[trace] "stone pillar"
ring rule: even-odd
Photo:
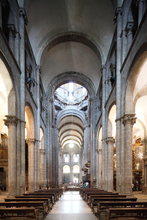
[[[107,157],[108,162],[107,175],[108,178],[107,179],[108,182],[107,187],[108,185],[107,189],[109,192],[113,192],[114,188],[113,183],[113,171],[114,173],[113,168],[113,163],[114,147],[115,139],[112,137],[107,137],[106,140],[108,155],[108,159]]]
[[[127,42],[127,50],[129,50],[132,43],[133,37],[133,31],[132,33],[133,30],[134,22],[128,22],[126,28]]]
[[[106,144],[105,140],[107,132],[106,123],[106,111],[105,107],[106,97],[106,91],[107,93],[106,86],[106,67],[104,64],[101,68],[102,78],[102,189],[106,189],[106,181],[105,179],[107,175],[105,168],[106,168],[106,161],[107,163],[106,156]]]
[[[124,193],[127,194],[131,194],[132,192],[132,134],[133,126],[136,121],[135,114],[127,114],[123,116],[124,132],[124,140],[125,138],[124,145],[124,178],[124,182],[123,180],[124,188]]]
[[[146,9],[146,0],[137,0],[138,2],[138,26],[142,20],[144,14]]]
[[[102,149],[98,149],[98,176],[97,174],[98,178],[98,181],[97,179],[98,184],[98,188],[101,189],[102,189],[102,169],[103,171],[102,162],[103,162],[102,157]]]
[[[14,116],[7,115],[5,120],[4,121],[6,126],[8,126],[8,190],[9,196],[15,196],[17,191],[17,159],[16,161],[17,155],[17,140],[16,142],[17,134],[17,127],[18,119]]]
[[[121,104],[122,92],[121,75],[120,70],[121,66],[122,54],[121,55],[122,47],[122,41],[121,37],[122,27],[122,11],[121,7],[118,7],[116,10],[117,31],[117,38],[116,43],[117,41],[116,50],[116,56],[117,54],[116,61],[116,120],[116,139],[115,137],[116,145],[116,159],[117,163],[116,172],[116,187],[118,192],[120,192],[121,184],[121,167],[120,163],[121,159],[121,153],[120,155],[121,149],[121,121],[119,120],[121,117]]]
[[[29,192],[33,192],[35,189],[35,139],[31,138],[28,138],[26,141],[28,145],[28,190]]]
[[[25,26],[25,16],[26,18],[25,12],[23,8],[20,8],[19,15],[20,16],[19,23],[20,42],[19,52],[20,56],[20,61],[21,59],[20,66],[21,71],[20,78],[21,76],[20,83],[20,101],[21,99],[20,108],[20,118],[21,122],[20,129],[20,159],[21,163],[20,170],[20,186],[21,192],[19,193],[23,194],[25,191],[25,122],[24,124],[25,118],[25,32],[24,34]]]
[[[39,188],[39,177],[40,179],[39,174],[39,165],[40,161],[39,152],[40,140],[35,140],[35,190],[38,190]]]
[[[45,159],[46,155],[45,149],[41,149],[39,150],[40,154],[40,170],[39,181],[39,185],[41,188],[45,188],[46,186],[46,168],[45,170],[46,163],[45,165],[46,161]]]
[[[95,186],[96,176],[96,147],[97,149],[96,142],[97,135],[96,124],[96,113],[97,115],[96,109],[97,111],[96,106],[96,97],[92,97],[90,100],[91,115],[90,119],[91,118],[90,122],[91,126],[90,132],[91,134],[90,142],[91,160],[90,158],[91,164],[91,169],[90,167],[91,173],[91,186]]]

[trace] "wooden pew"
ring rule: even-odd
[[[126,198],[128,197],[125,198],[121,197],[123,198],[119,197],[109,197],[101,198],[103,197],[99,198],[94,199],[96,198],[94,198],[92,199],[91,204],[90,203],[92,209],[93,209],[98,206],[99,203],[102,202],[108,202],[106,201],[113,202],[121,202],[122,201],[127,202],[132,201],[130,202],[137,201],[137,198],[132,197],[134,198]]]
[[[87,199],[87,203],[90,204],[95,200],[98,198],[112,198],[110,197],[117,198],[126,198],[126,195],[89,195]]]
[[[18,208],[14,207],[16,208],[12,207],[10,208],[2,207],[4,208],[0,208],[0,219],[7,218],[15,217],[15,219],[18,218],[18,220],[21,218],[19,217],[25,217],[29,218],[36,219],[38,220],[39,218],[38,210],[37,210],[34,208]]]
[[[107,211],[107,209],[112,208],[133,208],[138,207],[143,208],[147,208],[147,202],[142,202],[128,201],[130,202],[126,201],[119,201],[121,202],[116,201],[112,202],[113,201],[108,201],[104,202],[99,202],[97,205],[96,209],[93,209],[94,214],[95,214],[101,218],[101,219],[103,218],[99,216],[103,216],[104,219],[105,214]]]
[[[147,208],[144,208],[137,207],[133,208],[109,208],[107,212],[108,214],[108,218],[105,219],[120,219],[118,218],[123,217],[125,219],[126,217],[126,220],[128,220],[129,217],[137,217],[141,219],[143,219],[141,218],[147,219]],[[102,220],[101,218],[100,220]]]
[[[18,201],[15,201],[11,202],[0,202],[0,207],[8,207],[6,208],[14,207],[28,207],[32,208],[31,207],[36,209],[39,210],[39,214],[40,213],[44,216],[48,215],[46,214],[50,211],[50,207],[49,209],[48,205],[44,204],[46,203],[42,201],[43,202],[39,201],[20,201],[22,202]]]
[[[52,204],[51,204],[49,199],[47,198],[7,198],[6,197],[5,202],[34,202],[34,201],[38,202],[36,201],[40,202],[44,202],[46,207],[47,206],[48,206],[50,210],[51,207],[52,209]]]
[[[26,198],[38,198],[39,199],[44,198],[48,198],[49,201],[51,206],[53,206],[55,202],[54,196],[50,195],[46,195],[42,194],[43,195],[37,194],[27,194],[29,195],[17,196],[15,197],[17,198],[21,198],[19,199]]]

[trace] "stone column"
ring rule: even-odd
[[[96,113],[97,115],[96,109],[97,111],[96,106],[96,97],[92,97],[90,100],[90,108],[91,114],[90,119],[91,117],[90,123],[91,127],[90,132],[91,133],[90,136],[91,136],[90,139],[90,143],[91,159],[90,157],[91,165],[90,169],[91,171],[91,186],[95,186],[96,176],[96,140],[97,136],[96,123]]]
[[[106,148],[106,144],[105,140],[107,132],[106,119],[106,111],[105,107],[106,99],[106,91],[107,93],[106,84],[106,65],[102,65],[101,69],[102,77],[102,189],[105,189],[106,191],[107,185],[106,187],[106,182],[105,178],[107,177],[106,169],[107,165],[106,167],[107,161],[106,159],[107,155]]]
[[[132,132],[133,126],[136,121],[135,114],[127,114],[123,116],[124,132],[124,165],[124,182],[123,180],[124,188],[124,193],[127,194],[131,194],[132,192]]]
[[[26,19],[25,10],[22,8],[20,8],[19,15],[19,25],[20,41],[20,45],[19,49],[20,59],[21,60],[20,65],[21,72],[20,77],[21,77],[20,82],[20,101],[21,99],[20,108],[20,118],[21,122],[20,129],[20,159],[21,163],[20,170],[20,185],[21,193],[22,195],[25,191],[25,122],[24,124],[25,118],[25,32],[24,34],[25,26],[25,17]]]
[[[6,126],[8,126],[8,190],[9,196],[15,196],[17,191],[17,160],[16,162],[17,154],[17,140],[16,142],[17,134],[17,127],[18,119],[14,116],[7,115],[5,120],[4,121]]]
[[[146,9],[146,0],[137,0],[138,2],[138,26],[142,20],[144,13]]]
[[[129,50],[132,43],[133,37],[133,31],[132,33],[133,30],[134,22],[128,22],[126,28],[127,42],[127,50]]]
[[[46,163],[45,165],[46,159],[45,161],[46,154],[45,149],[41,149],[39,150],[40,154],[40,169],[39,182],[40,184],[38,185],[42,188],[45,188],[46,186],[46,171],[45,167]]]
[[[109,192],[113,192],[114,187],[113,186],[113,161],[114,147],[115,139],[112,137],[107,137],[106,140],[108,155],[108,159],[107,157],[108,163],[107,174],[108,178],[107,179],[108,182],[107,187],[108,185],[107,189]]]
[[[28,190],[29,192],[33,192],[35,189],[35,139],[31,138],[28,138],[26,141],[28,145]]]
[[[101,189],[102,189],[102,174],[103,166],[102,168],[103,163],[102,156],[102,149],[98,149],[98,181],[97,179],[98,184],[98,188]]]
[[[116,56],[117,54],[116,61],[116,140],[115,138],[116,144],[116,159],[117,163],[116,172],[116,187],[118,192],[120,192],[121,184],[121,167],[120,163],[121,159],[121,153],[120,155],[121,149],[121,121],[119,120],[121,117],[121,102],[122,94],[121,75],[120,70],[121,66],[122,54],[121,55],[122,47],[122,41],[121,37],[122,27],[122,11],[121,7],[118,7],[116,10],[117,28],[117,38],[116,43],[117,41],[116,50]]]

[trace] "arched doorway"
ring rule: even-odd
[[[30,106],[28,104],[25,108],[25,119],[26,123],[25,136],[26,145],[24,146],[26,147],[25,154],[25,158],[26,164],[25,168],[26,174],[26,190],[28,190],[30,192],[35,190],[35,147],[34,130],[34,117]]]
[[[10,152],[8,157],[8,127],[6,126],[7,122],[5,125],[4,119],[6,115],[9,115],[10,110],[9,107],[12,104],[10,98],[12,95],[13,91],[13,87],[11,79],[8,71],[5,64],[4,63],[0,57],[0,83],[1,81],[0,90],[0,189],[1,191],[5,191],[8,190],[8,162],[10,154]],[[14,109],[12,110],[15,114],[15,106]],[[9,120],[9,117],[6,118]],[[7,121],[8,122],[8,126],[9,126],[9,122]],[[14,114],[12,113],[12,115],[16,115]]]
[[[40,130],[40,140],[39,155],[40,168],[39,166],[40,174],[40,176],[39,181],[40,179],[39,188],[41,188],[41,189],[46,187],[46,155],[45,146],[44,141],[45,143],[44,136],[44,131],[41,127]]]
[[[116,105],[114,104],[111,108],[108,115],[108,126],[106,142],[107,144],[108,166],[107,165],[108,179],[107,178],[108,186],[108,191],[111,191],[116,190],[116,148],[114,144],[115,143],[116,133],[116,121],[115,123],[116,117]]]
[[[103,153],[102,144],[102,126],[99,130],[98,135],[98,159],[97,172],[98,176],[97,178],[98,184],[98,188],[101,189],[102,189],[103,184],[103,180],[104,176],[103,178],[104,173],[103,172],[104,166],[103,161],[104,163],[103,157],[104,151]]]
[[[125,108],[127,119],[128,117],[127,124],[125,122],[125,128],[127,125],[127,130],[130,130],[126,132],[125,139],[129,140],[126,144],[128,150],[129,148],[128,143],[132,143],[132,149],[130,150],[128,155],[129,159],[127,159],[128,163],[125,163],[126,167],[126,172],[129,173],[130,177],[127,182],[128,190],[130,186],[130,190],[142,190],[147,193],[147,171],[146,160],[147,156],[146,151],[147,145],[146,147],[147,126],[147,122],[146,117],[147,119],[146,107],[145,103],[147,102],[147,80],[146,76],[147,62],[147,52],[144,52],[135,62],[128,80],[128,83],[126,93],[126,104]],[[132,163],[128,162],[131,158]]]

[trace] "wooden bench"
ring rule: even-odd
[[[108,201],[104,202],[99,202],[97,205],[96,209],[93,209],[94,214],[95,214],[101,218],[101,219],[103,218],[99,216],[105,216],[105,214],[107,211],[107,209],[112,208],[132,208],[136,207],[139,208],[137,207],[143,208],[147,208],[147,202],[136,202],[134,201],[130,202],[132,201],[128,202],[124,201],[119,202],[115,201],[113,202]]]
[[[26,198],[37,198],[41,200],[41,198],[47,198],[49,200],[51,207],[54,205],[55,201],[53,196],[47,195],[39,195],[37,194],[33,195],[29,194],[31,195],[17,196],[15,197],[17,198],[21,198],[19,199]]]
[[[88,200],[88,197],[94,195],[94,196],[99,195],[118,195],[118,193],[104,192],[87,192],[89,193],[85,193],[83,196],[83,199],[86,200]]]
[[[40,211],[39,212],[43,214],[43,216],[46,216],[50,209],[49,209],[48,205],[44,204],[46,203],[42,201],[43,202],[39,201],[30,201],[32,202],[28,201],[15,201],[11,202],[0,202],[0,207],[8,207],[6,208],[15,207],[31,207],[36,209]]]
[[[126,218],[126,220],[128,220],[128,217],[137,217],[147,219],[147,208],[144,208],[137,207],[133,208],[110,208],[107,210],[108,216],[107,220],[108,219],[111,219],[116,218],[114,219],[121,217]]]
[[[92,203],[90,202],[92,202],[98,198],[126,198],[126,195],[90,195],[87,200],[87,203],[90,204]]]
[[[110,201],[108,202],[112,201],[110,202],[117,202],[115,201],[119,202],[122,201],[127,202],[132,201],[130,202],[137,201],[137,198],[132,197],[134,198],[125,198],[117,197],[119,198],[115,197],[106,197],[108,198],[104,197],[106,198],[95,198],[97,199],[93,198],[90,205],[93,210],[95,206],[96,208],[100,202],[104,202],[105,200],[105,202]]]
[[[36,201],[40,202],[44,202],[46,207],[47,205],[50,210],[52,208],[52,204],[51,204],[49,199],[47,198],[7,198],[6,197],[5,202],[25,202],[23,201],[28,202],[33,202],[31,201],[35,202],[34,201],[38,202]]]
[[[0,208],[0,219],[13,217],[14,218],[15,216],[15,220],[17,217],[18,219],[19,220],[20,217],[24,217],[36,219],[39,219],[38,209],[37,211],[35,208],[16,208],[12,207],[10,208],[2,207],[4,208]]]

